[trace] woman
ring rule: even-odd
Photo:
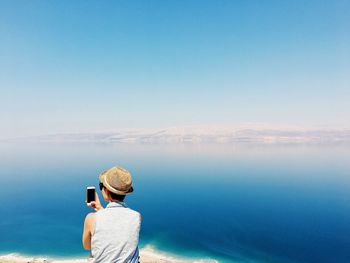
[[[127,207],[123,201],[126,195],[133,192],[132,181],[131,175],[126,169],[119,167],[112,167],[112,168],[100,174],[99,178],[100,182],[100,189],[105,200],[109,202],[105,209],[102,206],[96,193],[96,201],[91,202],[91,206],[97,212],[88,214],[85,219],[82,240],[84,249],[90,250],[94,262],[126,262],[133,263],[139,261],[139,253],[138,246],[141,217],[139,213]]]

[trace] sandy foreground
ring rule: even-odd
[[[140,250],[140,262],[143,263],[191,263],[189,262],[198,263],[217,263],[216,260],[205,259],[191,260],[187,259],[179,258],[157,251],[153,248],[150,245]],[[87,259],[81,258],[83,259],[53,259],[51,258],[24,256],[16,254],[8,254],[6,255],[0,255],[0,263],[85,263],[92,262]]]

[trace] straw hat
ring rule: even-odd
[[[121,195],[125,195],[130,193],[133,192],[132,182],[132,178],[130,173],[125,169],[121,167],[113,167],[101,173],[99,177],[100,182],[102,182],[104,186],[105,187],[111,192]]]

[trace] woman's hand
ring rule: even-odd
[[[100,210],[104,209],[103,206],[102,206],[98,195],[96,191],[95,193],[95,201],[92,201],[90,204],[90,205],[96,212]]]

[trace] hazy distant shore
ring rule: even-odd
[[[143,263],[190,263],[188,262],[216,263],[216,260],[206,259],[187,259],[171,255],[157,251],[151,246],[148,246],[140,250],[140,262]],[[42,257],[28,256],[14,253],[10,253],[12,254],[0,255],[0,263],[85,263],[92,262],[85,258],[77,258],[57,259],[49,257]]]
[[[82,133],[66,133],[3,139],[0,141],[17,142],[53,142],[57,143],[74,142],[113,143],[254,143],[273,144],[294,143],[298,144],[327,143],[339,143],[350,142],[350,128],[321,127],[277,126],[258,124],[247,124],[243,125],[217,126],[197,126],[175,127],[160,129],[122,129],[111,131],[90,132]]]

